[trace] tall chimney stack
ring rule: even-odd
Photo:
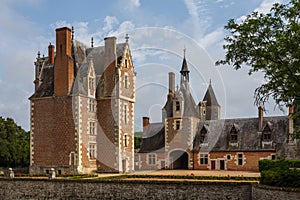
[[[294,106],[291,104],[288,105],[289,109],[289,116],[288,114],[289,122],[289,134],[293,134],[294,132],[294,118],[293,120]]]
[[[67,27],[62,27],[64,28],[60,28],[56,29],[56,55],[54,69],[54,95],[57,96],[66,96],[66,95],[70,94],[72,87],[74,79],[74,66],[72,57],[71,53],[72,53],[71,29]]]
[[[55,48],[53,44],[52,46],[51,42],[48,47],[48,63],[50,64],[54,64],[54,48]]]
[[[264,118],[263,113],[264,111],[262,107],[260,105],[258,108],[258,117],[259,121],[258,124],[259,122],[258,127],[259,131],[263,130],[262,129],[263,123],[263,116]]]
[[[149,117],[145,117],[141,118],[143,119],[143,132],[145,133],[149,125]]]
[[[104,64],[105,70],[110,64],[111,66],[112,62],[117,60],[116,57],[116,42],[117,38],[115,37],[106,37],[105,39],[104,37],[105,43],[104,60]]]
[[[169,72],[169,94],[173,94],[174,96],[175,90],[175,73],[173,72]]]

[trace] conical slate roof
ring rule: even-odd
[[[206,105],[209,106],[220,106],[217,100],[211,84],[212,83],[210,83],[205,95],[203,99],[203,101],[206,101]]]
[[[185,72],[189,72],[187,62],[185,56],[183,59],[182,67],[180,73]]]

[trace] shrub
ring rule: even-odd
[[[300,171],[292,168],[298,168],[300,161],[298,160],[292,160],[294,161],[288,160],[262,160],[260,161],[259,162],[259,168],[261,172],[261,174],[260,183],[266,185],[284,187],[293,187],[295,188],[300,187]]]

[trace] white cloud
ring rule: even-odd
[[[103,29],[101,29],[105,32],[108,32],[112,30],[115,26],[115,25],[119,24],[118,19],[114,16],[106,16],[104,20],[104,24],[105,22]]]
[[[278,3],[283,3],[283,1],[281,0],[263,0],[260,5],[260,6],[254,9],[253,11],[255,12],[264,13],[264,14],[269,13],[271,8],[272,8],[273,4]],[[237,19],[237,23],[241,23],[246,19],[246,15],[244,15],[242,16]]]
[[[136,7],[140,7],[140,0],[130,0],[131,3]]]

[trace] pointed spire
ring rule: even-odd
[[[181,71],[180,70],[181,76],[181,82],[185,81],[189,81],[189,72],[187,63],[186,58],[186,50],[185,46],[183,51],[184,55],[183,60]]]
[[[92,36],[91,38],[91,46],[93,49],[94,45],[94,40]]]
[[[73,42],[74,39],[74,27],[72,25],[71,38]]]
[[[129,37],[129,35],[127,33],[125,37],[126,43],[128,43]]]
[[[210,82],[207,90],[203,99],[203,101],[204,101],[208,102],[205,104],[208,106],[220,106],[215,95],[213,88],[212,87],[211,80],[210,78]]]

